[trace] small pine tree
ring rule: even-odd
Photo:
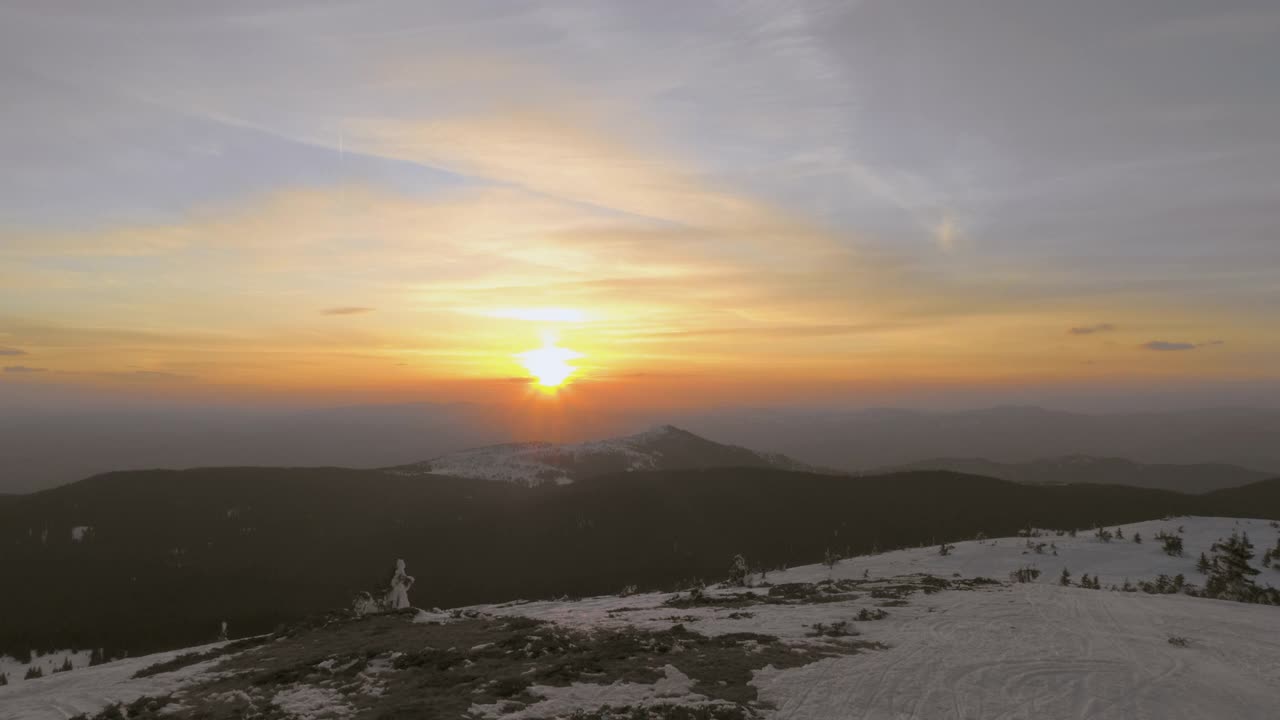
[[[27,670],[24,676],[25,681],[44,677],[43,669],[38,665],[31,665]]]
[[[1079,586],[1086,589],[1091,588],[1090,576],[1086,573],[1082,574],[1079,582]]]
[[[1142,544],[1142,538],[1140,532],[1135,532],[1132,539],[1135,544]]]
[[[1068,569],[1064,567],[1060,576],[1060,585],[1065,587],[1070,585],[1071,575]]]
[[[97,648],[92,651],[89,666],[95,666],[103,664],[106,662],[105,654],[103,648]]]
[[[951,545],[945,542],[943,542],[939,547],[939,555],[944,556],[948,556],[954,548],[954,545]]]
[[[64,661],[58,669],[54,670],[55,673],[67,672],[75,669],[69,656],[64,656]]]
[[[1203,551],[1197,562],[1197,571],[1203,574],[1208,574],[1211,568],[1210,562]]]
[[[1171,556],[1182,557],[1184,548],[1182,538],[1162,532],[1156,535],[1156,538],[1162,542],[1162,548],[1165,553]]]
[[[1072,528],[1068,530],[1068,536],[1072,538],[1076,538],[1077,536],[1077,530],[1074,528]]]
[[[8,681],[7,674],[0,672],[0,686],[4,686],[8,685]]]
[[[1212,571],[1206,583],[1205,592],[1208,597],[1248,602],[1255,602],[1259,595],[1259,590],[1253,581],[1253,577],[1260,572],[1248,563],[1253,557],[1253,546],[1246,533],[1240,534],[1233,532],[1228,540],[1215,543],[1210,548],[1215,554],[1212,564]]]
[[[1114,533],[1116,539],[1124,539],[1122,528],[1117,527]]]

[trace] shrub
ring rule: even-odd
[[[356,616],[363,616],[382,612],[388,609],[385,602],[381,599],[375,598],[373,594],[367,591],[363,591],[356,594],[352,602],[352,610]]]
[[[1177,635],[1168,637],[1168,643],[1176,647],[1184,648],[1188,647],[1190,642],[1188,638],[1181,636],[1175,636]]]
[[[1162,573],[1153,581],[1139,581],[1139,588],[1144,592],[1151,594],[1175,594],[1183,592],[1187,588],[1184,576],[1181,574],[1171,577]]]
[[[1180,557],[1183,555],[1183,539],[1180,537],[1162,532],[1156,535],[1156,539],[1162,541],[1162,548],[1165,553],[1171,556]]]
[[[809,635],[815,637],[843,637],[859,634],[850,625],[848,621],[835,621],[828,625],[823,623],[815,623]]]
[[[1113,538],[1113,534],[1109,531],[1099,526],[1095,531],[1095,537],[1104,542],[1110,542]]]
[[[1060,586],[1070,586],[1071,575],[1068,569],[1064,567],[1060,576]]]
[[[1141,533],[1135,532],[1132,539],[1135,544],[1141,544],[1142,540]]]
[[[948,556],[954,548],[954,545],[950,545],[944,541],[939,547],[939,555],[944,556]]]
[[[1010,579],[1019,583],[1023,583],[1032,582],[1038,578],[1041,574],[1039,569],[1029,566],[1025,566],[1010,573]]]
[[[888,616],[888,613],[882,609],[876,608],[874,609],[862,608],[856,617],[856,620],[861,621],[868,621],[881,620]]]
[[[824,553],[822,564],[828,568],[829,570],[834,568],[842,559],[839,554],[834,552],[829,548],[827,548]]]
[[[741,554],[736,554],[732,560],[729,572],[728,584],[732,586],[744,586],[748,585],[749,568],[745,557]]]

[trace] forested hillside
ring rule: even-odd
[[[221,620],[229,621],[233,637],[268,630],[280,622],[348,603],[355,592],[382,586],[396,558],[404,558],[417,580],[412,600],[425,607],[537,597],[610,593],[632,584],[645,588],[672,587],[695,577],[721,577],[734,553],[744,553],[758,567],[815,562],[829,550],[843,555],[971,537],[1009,535],[1026,526],[1087,528],[1180,514],[1280,518],[1280,480],[1199,496],[1115,486],[1040,487],[943,472],[924,472],[867,478],[847,478],[765,469],[726,469],[613,475],[565,486],[527,487],[438,476],[399,477],[367,470],[218,468],[197,470],[114,473],[0,503],[0,534],[7,587],[0,595],[0,653],[15,655],[34,649],[106,647],[109,655],[181,646],[214,638]]]

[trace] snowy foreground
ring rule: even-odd
[[[620,632],[665,633],[661,659],[639,660],[647,677],[613,671],[606,662],[592,675],[554,683],[533,683],[512,703],[472,692],[454,714],[424,712],[420,717],[527,718],[611,718],[604,706],[624,707],[666,718],[661,709],[701,706],[717,718],[769,717],[822,720],[837,718],[1097,718],[1171,720],[1179,718],[1258,719],[1280,717],[1280,608],[1189,597],[1060,587],[1061,570],[1099,576],[1104,587],[1182,573],[1191,584],[1204,584],[1194,562],[1212,543],[1236,530],[1247,531],[1258,550],[1275,545],[1279,531],[1266,521],[1213,518],[1176,518],[1122,526],[1126,539],[1102,542],[1089,533],[1032,539],[1054,545],[1037,554],[1022,538],[961,542],[944,558],[935,547],[890,552],[767,574],[768,587],[708,590],[704,598],[659,593],[485,606],[450,613],[424,612],[396,626],[401,633],[428,632],[452,645],[419,666],[399,661],[406,651],[393,651],[362,664],[345,685],[325,679],[348,655],[315,656],[313,678],[244,697],[232,718],[270,710],[276,717],[323,718],[377,716],[342,687],[390,699],[447,653],[459,654],[465,667],[488,668],[503,660],[527,676],[555,655],[526,651],[560,631],[577,640]],[[117,701],[177,691],[165,712],[180,717],[212,698],[227,698],[238,658],[212,660],[141,680],[128,679],[138,669],[176,653],[96,666],[0,688],[0,718],[61,719]],[[724,665],[759,657],[741,688],[689,677],[708,670],[690,657],[719,652]],[[1185,557],[1169,557],[1153,537],[1162,531],[1184,538]],[[334,644],[348,651],[353,633],[373,633],[353,622],[334,632]],[[253,670],[291,641],[279,638],[243,666]],[[1042,571],[1036,583],[1011,583],[1009,572],[1030,565]],[[510,638],[512,615],[535,620],[527,637]],[[1258,584],[1280,585],[1280,570],[1262,569]],[[182,694],[215,677],[217,694]],[[524,647],[517,661],[494,649]],[[475,642],[476,633],[499,633],[493,642]],[[961,582],[976,577],[998,578],[999,584]],[[1136,531],[1146,539],[1141,545],[1129,540]]]
[[[0,718],[7,720],[51,718],[58,719],[73,717],[85,713],[96,713],[110,703],[132,700],[140,696],[171,692],[212,667],[215,663],[199,663],[175,672],[146,678],[133,679],[133,674],[146,667],[191,652],[201,652],[217,646],[208,645],[112,662],[92,667],[78,667],[74,670],[25,681],[17,673],[9,674],[10,685],[0,687]]]

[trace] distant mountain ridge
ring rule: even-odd
[[[418,463],[390,468],[386,472],[402,476],[439,475],[485,480],[511,482],[528,486],[550,483],[565,484],[602,475],[624,472],[678,470],[735,467],[763,468],[836,474],[777,453],[760,452],[737,446],[718,443],[671,425],[661,425],[642,433],[611,439],[568,444],[541,442],[508,443],[460,451]]]
[[[986,476],[1026,484],[1106,484],[1159,489],[1198,494],[1243,486],[1272,477],[1271,473],[1220,463],[1178,464],[1148,464],[1117,457],[1098,457],[1086,455],[1067,455],[1018,463],[1007,463],[978,458],[938,458],[876,469],[867,474],[875,474],[927,470],[941,470]]]
[[[971,410],[941,411],[890,409],[824,411],[741,408],[679,419],[683,427],[737,444],[781,452],[822,466],[865,472],[931,458],[992,458],[1007,462],[1025,462],[1071,454],[1126,458],[1145,463],[1227,463],[1280,475],[1280,410],[1264,408],[1209,408],[1194,410],[1093,414],[1020,406],[1010,406]]]

